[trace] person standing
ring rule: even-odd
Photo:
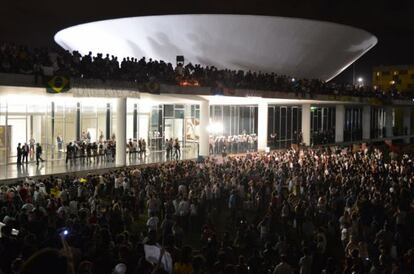
[[[129,154],[129,160],[131,160],[133,155],[135,155],[134,147],[133,145],[132,138],[130,138],[128,144],[127,142],[127,146]]]
[[[61,136],[59,135],[58,134],[57,139],[58,151],[62,151],[63,147],[63,140]]]
[[[170,156],[169,154],[169,159],[172,159],[173,153],[173,142],[174,144],[173,138],[170,138],[169,143],[168,141],[169,152]]]
[[[92,143],[88,142],[90,143],[85,144],[86,148],[86,158],[87,156],[86,161],[87,163],[91,163],[92,151]]]
[[[37,142],[36,147],[36,164],[39,165],[39,160],[43,162],[45,161],[41,158],[42,152],[42,148],[39,142],[38,144]]]
[[[18,143],[17,150],[17,165],[21,165],[22,152],[21,143]]]
[[[35,138],[34,140],[33,135],[29,141],[30,149],[29,148],[30,152],[30,156],[32,160],[33,158],[33,157],[35,150]]]
[[[70,143],[66,146],[66,163],[67,165],[68,161],[71,161],[70,163],[72,164],[72,153],[73,151],[72,142],[68,142]]]
[[[174,144],[175,153],[175,157],[178,161],[179,158],[180,160],[181,154],[180,146],[178,138],[176,138]]]
[[[28,156],[30,152],[30,149],[28,144],[26,143],[25,143],[22,148],[22,163],[24,163],[26,159],[26,164],[28,164]]]
[[[169,159],[170,157],[170,143],[168,139],[169,138],[166,138],[165,143],[166,155],[166,159]]]
[[[99,143],[103,143],[104,139],[104,135],[102,130],[100,130],[99,140],[98,141]]]
[[[146,158],[146,142],[144,138],[142,141],[142,146],[144,158]]]
[[[143,148],[142,144],[142,140],[140,139],[139,138],[138,145],[139,157],[142,158]]]

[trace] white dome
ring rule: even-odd
[[[187,63],[206,65],[213,65],[219,68],[226,68],[278,73],[301,78],[316,78],[324,80],[330,80],[359,58],[377,43],[377,38],[366,31],[343,25],[327,22],[293,18],[245,15],[166,15],[158,16],[133,17],[100,21],[73,26],[59,31],[54,38],[59,45],[70,51],[77,50],[83,55],[89,52],[115,55],[119,58],[130,56],[138,58],[144,57],[174,63],[177,55],[184,55]]]

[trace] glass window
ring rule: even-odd
[[[286,129],[287,139],[290,140],[292,139],[292,109],[291,107],[287,107],[287,112]]]
[[[277,135],[277,139],[280,140],[280,135],[281,137],[280,132],[281,134],[280,127],[280,107],[277,106],[276,108],[275,115],[275,132]]]
[[[177,110],[176,108],[175,113],[175,118],[183,119],[184,117],[184,110]]]
[[[164,116],[167,117],[174,117],[174,105],[164,105]]]
[[[256,133],[257,131],[258,108],[255,106],[219,105],[214,105],[211,109],[210,115],[210,119],[216,122],[222,123],[223,127],[223,133],[225,136],[232,135],[237,135],[245,133],[250,134]]]
[[[222,106],[214,106],[214,114],[213,118],[214,116],[213,120],[216,121],[222,121]]]
[[[280,136],[281,134],[281,139],[284,140],[286,139],[286,107],[281,107],[281,129]]]
[[[223,131],[224,135],[229,135],[230,133],[230,107],[228,105],[224,105],[226,106],[223,106],[223,122],[222,120],[223,127]]]
[[[300,129],[298,129],[298,109],[297,107],[293,107],[292,110],[292,126],[294,133],[294,135],[297,134]],[[295,136],[294,137],[295,139]]]
[[[184,113],[185,118],[191,118],[193,117],[192,113],[193,105],[185,105],[185,115]]]
[[[274,133],[274,107],[268,107],[268,136],[269,136]]]

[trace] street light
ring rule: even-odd
[[[363,86],[364,79],[362,77],[358,77],[357,81],[359,86]]]

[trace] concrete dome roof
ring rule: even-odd
[[[78,25],[61,30],[54,37],[55,41],[65,49],[72,51],[77,49],[82,55],[89,52],[115,55],[119,58],[130,56],[138,58],[144,57],[174,63],[177,55],[184,55],[187,63],[206,65],[213,65],[219,68],[223,68],[270,72],[302,78],[315,78],[325,80],[330,80],[341,72],[370,49],[377,43],[377,37],[363,30],[352,27],[334,23],[295,18],[245,15],[164,15],[156,16],[132,17],[99,21]]]

